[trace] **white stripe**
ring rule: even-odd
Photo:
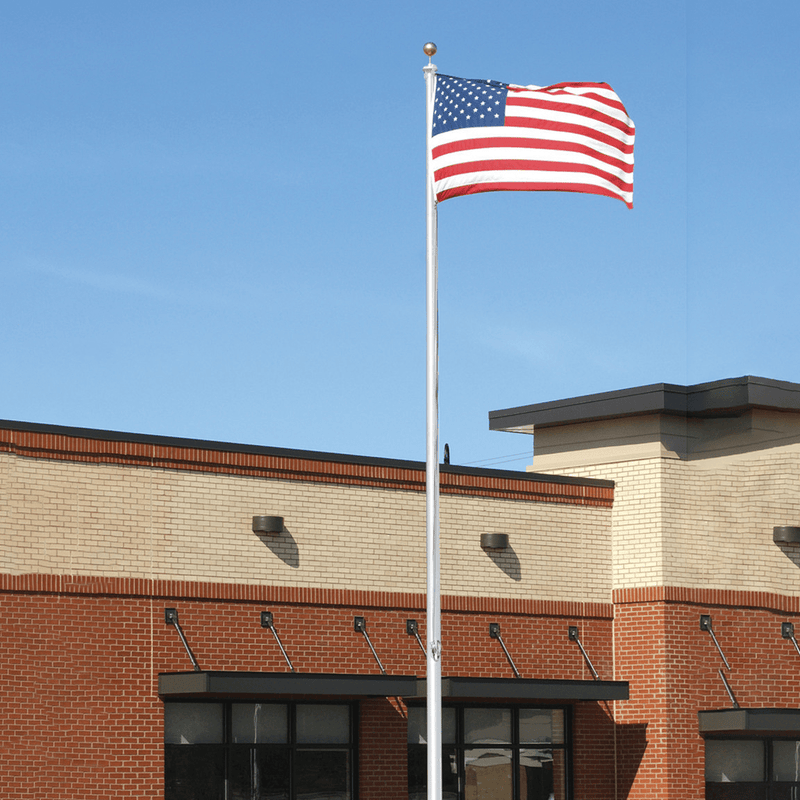
[[[578,85],[575,84],[563,86],[547,86],[508,84],[508,86],[517,89],[523,89],[533,91],[542,91],[554,94],[562,92],[568,92],[577,95],[589,94],[590,93],[600,95],[616,101],[621,102],[616,92],[610,87]]]
[[[605,189],[623,199],[628,203],[632,203],[632,191],[622,191],[617,186],[601,177],[579,172],[573,173],[559,172],[512,170],[499,170],[465,174],[449,177],[435,182],[435,190],[437,195],[446,190],[460,188],[464,186],[492,183],[517,183],[521,185],[534,183],[569,184],[580,184],[597,186]]]
[[[624,144],[633,144],[634,137],[606,123],[577,114],[549,109],[535,108],[520,106],[506,107],[506,119],[515,118],[535,119],[569,124],[585,127],[620,141]]]
[[[556,131],[545,129],[533,129],[529,128],[492,126],[493,127],[464,128],[456,129],[437,134],[432,139],[432,147],[474,139],[486,139],[498,137],[504,137],[535,140],[540,139],[557,142],[568,142],[586,146],[598,152],[609,156],[627,164],[633,164],[634,160],[633,155],[625,153],[613,146],[592,138],[587,135]]]
[[[533,99],[548,102],[570,104],[578,107],[596,110],[612,118],[616,119],[633,128],[633,122],[622,109],[609,105],[598,99],[571,94],[567,96],[556,92],[569,91],[562,89],[552,93],[545,91],[523,91],[509,92],[509,97],[529,97]],[[611,93],[611,98],[621,103],[615,93]],[[508,108],[506,114],[508,115]]]
[[[545,150],[533,148],[520,149],[516,148],[497,147],[466,151],[462,151],[444,154],[434,159],[433,164],[434,171],[442,168],[460,164],[465,164],[487,160],[510,160],[541,161],[554,163],[583,164],[594,167],[606,173],[622,180],[632,188],[633,179],[632,175],[599,160],[583,154],[566,151]]]

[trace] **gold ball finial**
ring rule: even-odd
[[[424,45],[423,50],[424,52],[429,58],[436,54],[437,50],[435,43],[429,42]]]

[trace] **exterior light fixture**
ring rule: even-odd
[[[508,534],[500,533],[482,533],[480,539],[481,547],[487,551],[499,551],[506,550],[509,546],[509,538]]]
[[[800,543],[800,526],[775,526],[773,529],[773,541],[776,543],[785,543],[789,544]]]
[[[280,534],[284,528],[284,518],[281,516],[253,516],[252,521],[252,529],[254,533]]]

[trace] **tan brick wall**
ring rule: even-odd
[[[15,551],[13,547],[12,530],[11,524],[10,493],[11,489],[9,473],[12,464],[11,459],[0,453],[0,568],[6,571],[14,571],[18,569],[15,557]]]
[[[592,466],[583,466],[570,470],[570,474],[579,477],[595,477],[615,480],[615,499],[612,514],[612,580],[614,588],[664,585],[666,576],[664,570],[664,460],[656,457],[629,462],[608,463]]]
[[[421,492],[196,472],[54,460],[0,453],[3,571],[19,574],[35,573],[207,581],[268,585],[420,592],[425,591],[425,497]],[[587,602],[610,602],[610,509],[597,507],[444,494],[441,499],[442,593],[517,598],[568,599],[576,597]],[[284,515],[286,530],[278,537],[258,536],[250,529],[253,514]],[[506,532],[512,548],[503,555],[488,555],[478,546],[481,532]]]
[[[800,546],[776,545],[772,540],[772,526],[800,524],[800,452],[795,445],[723,457],[691,460],[660,458],[579,467],[568,471],[573,476],[615,480],[615,502],[612,516],[613,536],[613,580],[615,589],[662,585],[696,588],[769,592],[800,597]]]
[[[692,587],[765,591],[800,596],[800,552],[797,546],[779,546],[772,541],[773,525],[799,524],[800,512],[800,452],[769,451],[731,458],[665,464],[665,482],[669,499],[667,506],[666,575],[668,584]]]

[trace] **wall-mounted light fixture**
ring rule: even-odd
[[[481,547],[487,551],[501,551],[506,550],[509,546],[509,538],[508,534],[500,533],[482,533],[480,539]]]
[[[773,541],[776,543],[788,543],[786,544],[800,543],[800,526],[775,526],[773,529]]]
[[[252,529],[254,533],[280,534],[284,528],[284,518],[281,516],[253,516],[252,521]]]

